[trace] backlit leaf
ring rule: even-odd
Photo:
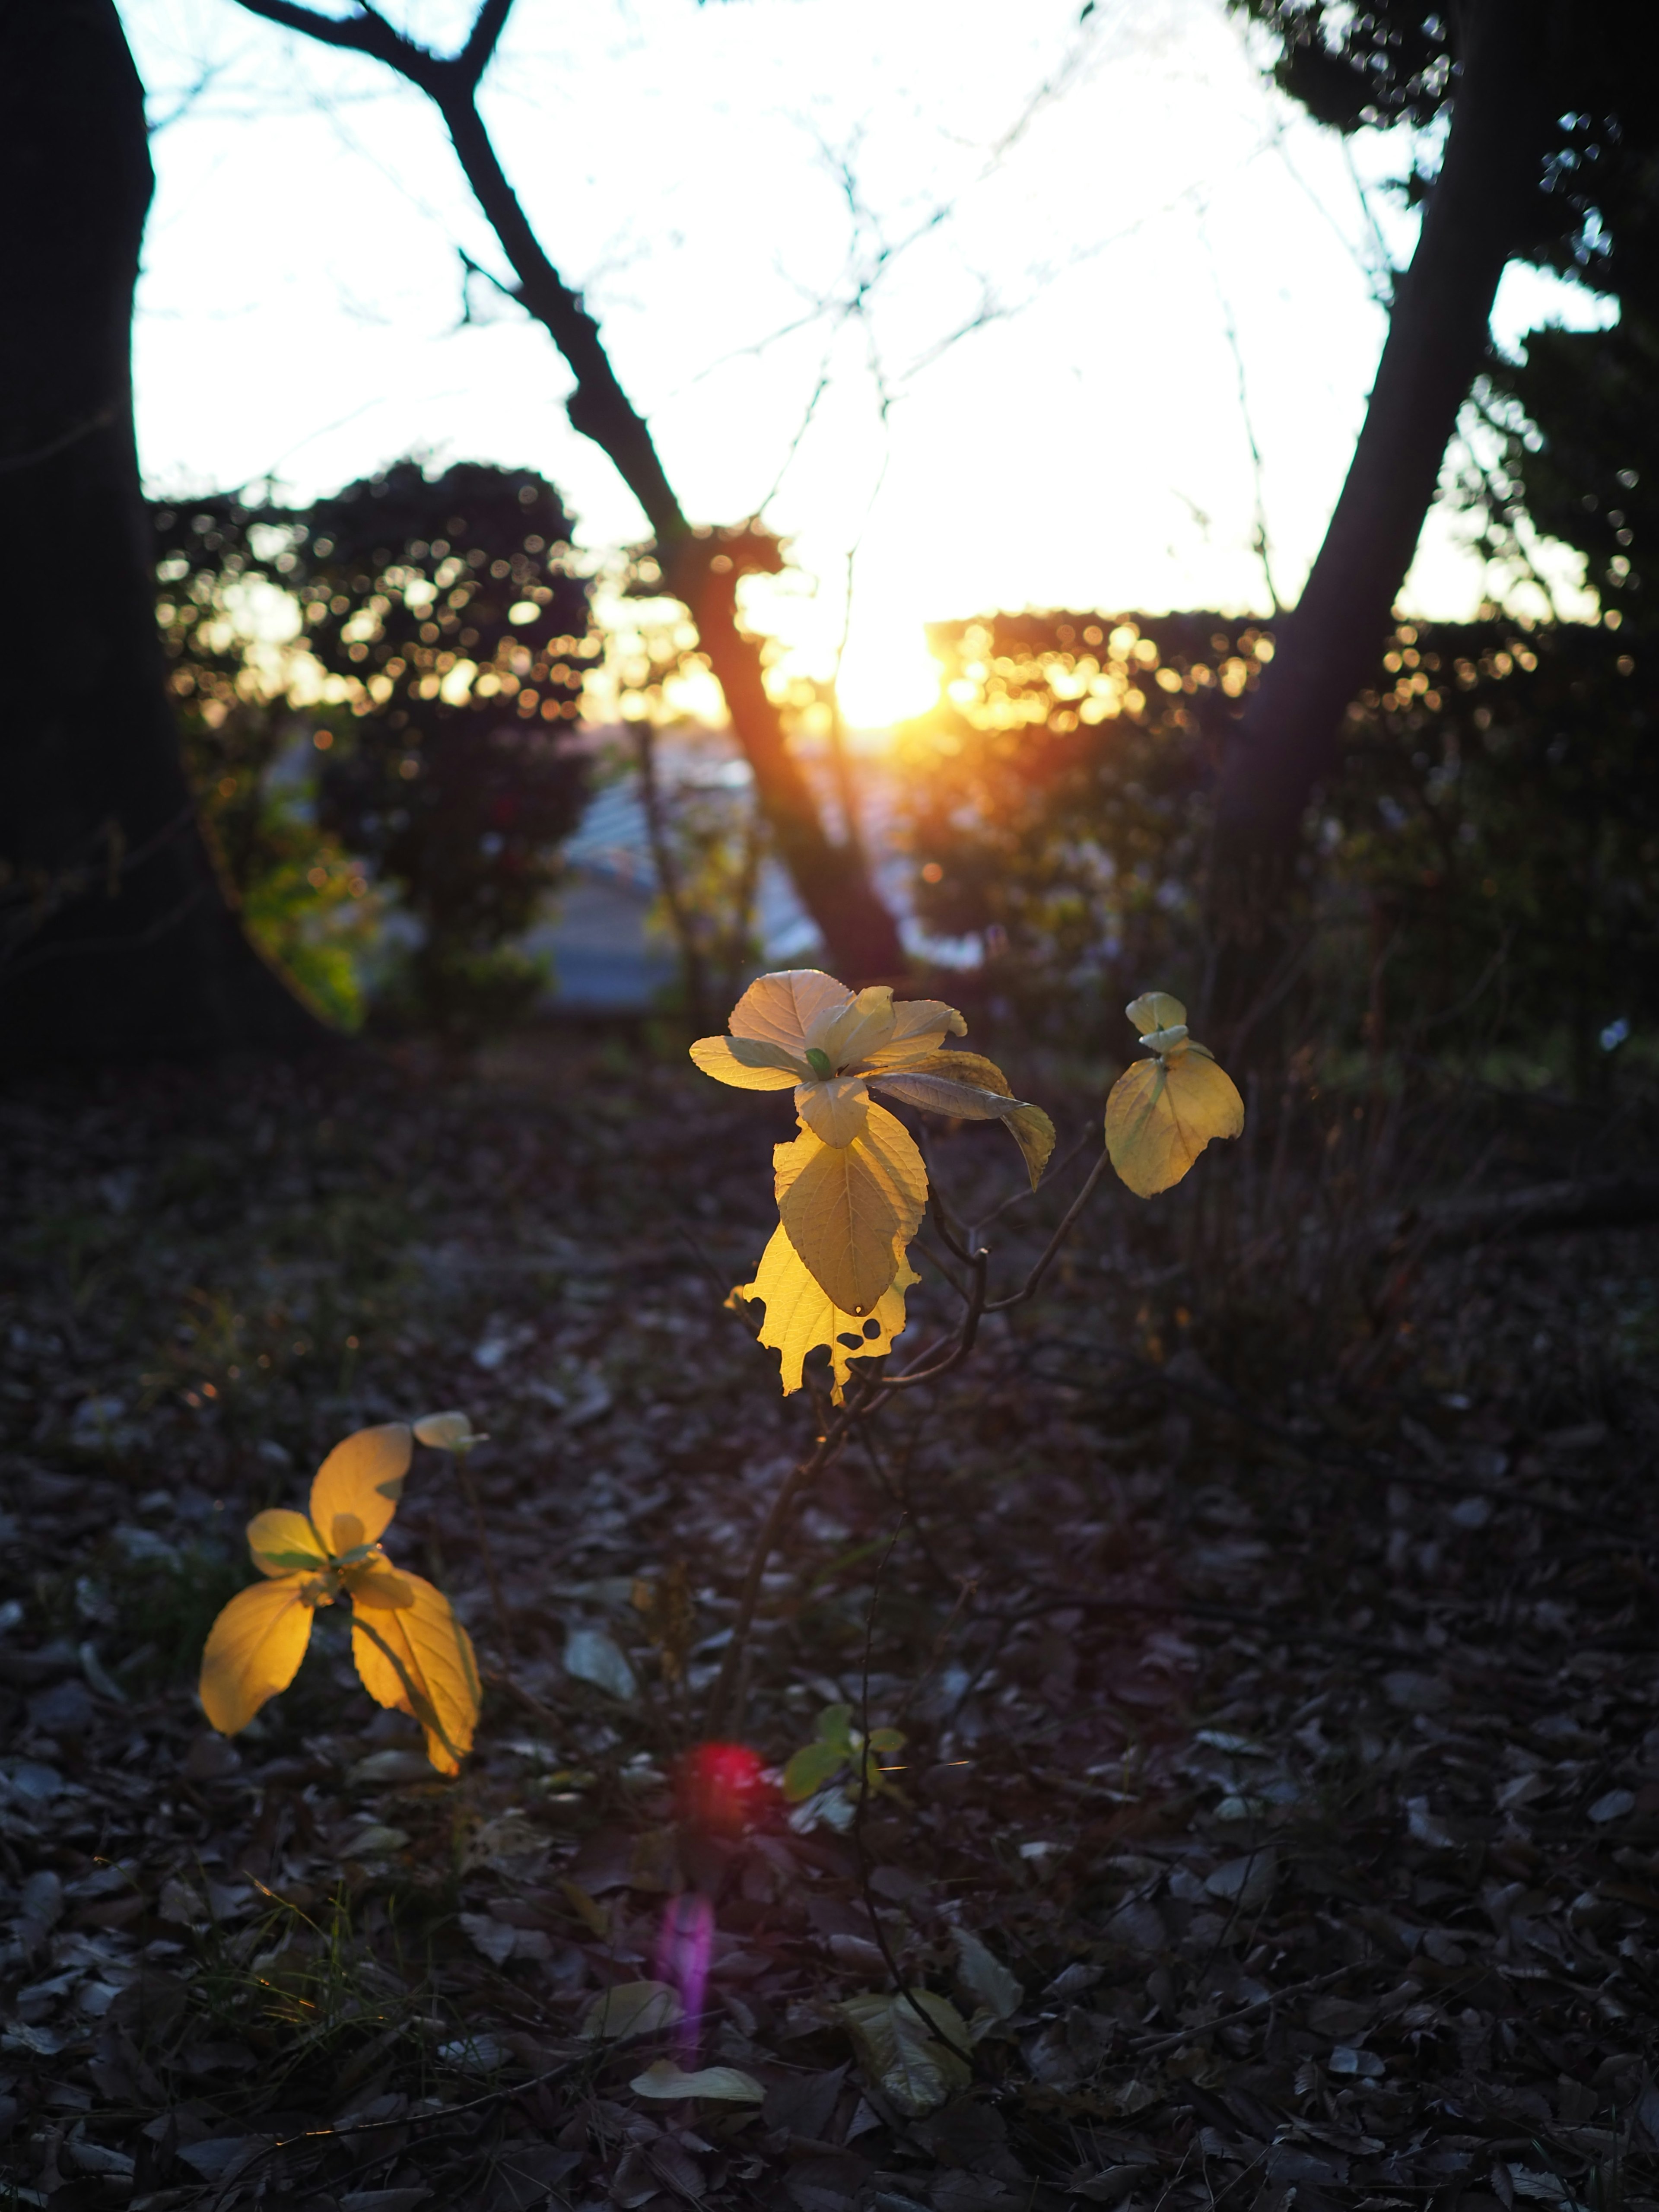
[[[870,1093],[861,1079],[841,1075],[829,1080],[801,1085],[796,1089],[794,1102],[799,1117],[823,1143],[832,1147],[845,1147],[862,1133],[867,1121]]]
[[[981,1054],[941,1049],[897,1072],[870,1078],[876,1088],[915,1107],[963,1119],[1000,1119],[1012,1132],[1025,1159],[1032,1188],[1036,1188],[1054,1146],[1054,1131],[1050,1117],[1039,1107],[1014,1098],[1001,1069]]]
[[[307,1649],[314,1613],[299,1576],[254,1584],[231,1600],[216,1618],[204,1647],[199,1685],[202,1705],[210,1723],[222,1735],[234,1735],[246,1726],[264,1704],[290,1684]]]
[[[851,1998],[836,2008],[847,2025],[865,2075],[908,2117],[921,2118],[942,2106],[972,2078],[967,2063],[927,2028],[908,2000],[912,1995],[924,2014],[961,2051],[969,2047],[969,2030],[954,2006],[945,1998],[919,1989],[907,1995],[872,1994]]]
[[[407,1425],[396,1422],[364,1429],[344,1440],[327,1455],[313,1482],[310,1497],[310,1517],[318,1534],[336,1557],[362,1544],[376,1541],[393,1518],[412,1455],[412,1434]]]
[[[969,1051],[940,1049],[907,1063],[905,1073],[937,1075],[1012,1099],[1013,1095],[1004,1072],[987,1056]]]
[[[775,1167],[781,1221],[800,1259],[840,1310],[856,1319],[869,1316],[894,1279],[894,1243],[906,1247],[918,1229],[927,1194],[925,1166],[911,1137],[896,1118],[872,1102],[863,1133],[844,1149],[827,1147],[809,1132],[793,1146],[775,1148]]]
[[[821,1051],[836,1070],[859,1064],[889,1042],[896,1025],[891,988],[879,985],[859,991],[846,1006],[827,1011],[810,1023],[805,1033],[806,1048]]]
[[[821,1344],[830,1350],[835,1403],[841,1404],[854,1359],[886,1352],[906,1325],[905,1291],[919,1277],[896,1255],[894,1279],[869,1316],[860,1318],[838,1308],[809,1272],[781,1224],[769,1243],[753,1281],[733,1289],[732,1299],[755,1300],[765,1305],[765,1318],[757,1337],[761,1344],[781,1352],[781,1382],[785,1395],[801,1389],[805,1356]]]
[[[258,1514],[247,1525],[246,1538],[256,1565],[264,1575],[275,1576],[319,1570],[327,1563],[313,1527],[305,1515],[287,1509],[273,1509]]]
[[[909,1070],[871,1078],[875,1088],[904,1103],[959,1119],[982,1120],[1004,1118],[1013,1103],[1008,1094],[985,1088],[938,1073]],[[937,1060],[947,1060],[968,1055],[939,1054]]]
[[[1131,1190],[1147,1199],[1179,1182],[1212,1139],[1237,1137],[1243,1128],[1243,1103],[1230,1078],[1201,1047],[1188,1046],[1167,1058],[1136,1061],[1119,1079],[1107,1099],[1105,1142],[1115,1170]]]
[[[804,1062],[781,1045],[761,1040],[712,1036],[694,1042],[689,1054],[702,1072],[732,1087],[753,1091],[787,1089],[801,1079]]]
[[[1185,1025],[1188,1011],[1183,1004],[1169,994],[1155,991],[1139,995],[1126,1009],[1127,1018],[1141,1036]]]
[[[938,1048],[946,1034],[964,1035],[967,1024],[958,1011],[939,1000],[896,1001],[893,1009],[894,1026],[885,1042],[859,1061],[862,1072],[872,1072],[884,1067],[915,1065],[918,1054]]]
[[[422,1417],[413,1425],[413,1434],[417,1440],[427,1446],[447,1451],[464,1453],[472,1446],[488,1441],[487,1437],[473,1430],[468,1414],[460,1411],[451,1411]]]
[[[717,2066],[689,2072],[666,2058],[654,2063],[629,2085],[635,2094],[659,2100],[702,2098],[735,2103],[760,2105],[767,2094],[762,2085],[749,2075],[732,2067]]]
[[[1026,1164],[1031,1188],[1036,1189],[1052,1155],[1056,1139],[1054,1123],[1044,1109],[1034,1104],[1022,1102],[1004,1116],[1006,1124],[1018,1146]]]
[[[459,1760],[471,1748],[480,1704],[479,1678],[470,1638],[444,1595],[421,1577],[401,1571],[387,1578],[410,1591],[410,1603],[392,1605],[384,1602],[386,1593],[374,1577],[354,1590],[353,1657],[366,1689],[379,1705],[410,1712],[424,1729],[428,1761],[441,1772],[458,1773]]]
[[[842,984],[819,969],[779,970],[759,977],[744,992],[727,1024],[732,1038],[752,1039],[780,1046],[799,1060],[803,1058],[807,1042],[806,1032],[812,1024],[851,1002],[852,995]]]
[[[587,2011],[580,2033],[584,2039],[620,2041],[660,2032],[678,2023],[684,2011],[676,1990],[660,1981],[648,1979],[617,1984],[606,1990]]]

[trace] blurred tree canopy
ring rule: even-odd
[[[315,826],[334,842],[306,872],[313,890],[328,892],[346,854],[396,891],[420,933],[410,956],[409,994],[421,1015],[453,1030],[477,1030],[510,1016],[539,988],[538,973],[509,950],[557,876],[557,848],[577,821],[585,791],[584,758],[573,741],[585,674],[600,652],[590,620],[587,585],[569,566],[570,522],[554,488],[536,473],[464,462],[431,477],[410,459],[301,509],[224,495],[155,509],[159,611],[174,692],[192,724],[198,777],[230,868],[244,885],[289,859],[270,809],[272,769],[294,730],[289,707],[303,700],[314,760]],[[286,595],[297,611],[297,634],[288,648],[249,631],[260,590]]]
[[[1589,625],[1521,627],[1498,617],[1475,624],[1398,625],[1350,716],[1343,768],[1321,801],[1322,874],[1307,956],[1314,1002],[1335,1050],[1521,1054],[1584,1089],[1594,1086],[1627,1026],[1659,1023],[1659,783],[1648,767],[1654,720],[1651,685],[1619,639]],[[1075,1036],[1082,1003],[1103,1017],[1149,979],[1195,999],[1208,953],[1198,896],[1217,759],[1275,654],[1266,625],[1204,614],[1114,616],[1072,612],[987,617],[929,633],[945,673],[940,707],[905,730],[898,750],[904,838],[915,864],[917,912],[938,937],[980,937],[992,986],[1034,1027]]]
[[[1198,902],[1210,788],[1229,726],[1273,652],[1262,624],[1206,614],[1120,617],[1066,612],[994,616],[929,628],[929,643],[944,672],[941,708],[905,727],[896,750],[917,915],[941,939],[978,936],[987,949],[988,979],[1034,1024],[1074,1021],[1079,992],[1107,1008],[1126,1000],[1151,977],[1194,976],[1200,933]]]

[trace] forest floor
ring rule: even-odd
[[[145,1075],[0,1097],[0,1505],[9,1565],[0,1614],[0,2127],[9,2204],[164,2208],[270,2198],[319,2211],[762,2205],[788,2212],[1027,2212],[1100,2205],[1135,2212],[1651,2212],[1659,2200],[1659,1266],[1650,1231],[1539,1237],[1366,1262],[1319,1217],[1222,1265],[1200,1196],[1144,1205],[1109,1185],[1039,1298],[988,1326],[972,1360],[841,1454],[772,1560],[732,1736],[758,1755],[718,1769],[688,1767],[756,1530],[817,1419],[721,1298],[759,1257],[785,1110],[614,1044],[549,1038],[453,1074],[367,1050],[322,1069]],[[489,1560],[453,1461],[422,1450],[386,1545],[455,1595],[488,1685],[477,1751],[454,1782],[427,1767],[412,1724],[368,1703],[328,1612],[295,1685],[233,1744],[207,1729],[192,1686],[207,1626],[251,1573],[240,1531],[255,1509],[298,1504],[322,1454],[359,1425],[458,1407],[493,1439],[473,1460]],[[867,1804],[837,1784],[792,1808],[777,1772],[835,1705],[907,1738]],[[933,1142],[947,1190],[1012,1192],[1018,1163],[982,1128]],[[1076,1159],[991,1232],[1011,1280],[1084,1171]],[[1563,1170],[1564,1129],[1530,1120],[1488,1154],[1498,1179]],[[654,2062],[748,2075],[764,2103],[653,2096]],[[623,1994],[665,1981],[690,2005],[678,2027]],[[930,1272],[906,1349],[948,1312]],[[1061,1121],[1061,1154],[1100,1111],[1079,1090]],[[1193,1176],[1221,1192],[1242,1165],[1216,1146]]]

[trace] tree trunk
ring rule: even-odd
[[[853,986],[902,977],[908,964],[896,922],[873,888],[856,834],[839,842],[828,836],[813,793],[788,746],[781,713],[765,689],[760,640],[744,631],[736,617],[735,589],[743,558],[740,538],[721,539],[693,530],[669,482],[648,429],[618,382],[594,320],[550,263],[513,191],[476,107],[473,85],[460,77],[446,78],[439,64],[431,87],[465,174],[516,275],[520,303],[546,328],[577,380],[566,409],[573,426],[605,451],[643,509],[655,536],[666,587],[684,599],[725,699],[733,731],[754,775],[757,796],[776,848],[840,977]]]
[[[1218,782],[1206,904],[1215,962],[1210,995],[1218,1045],[1229,1027],[1237,1050],[1259,1006],[1280,990],[1294,948],[1297,872],[1304,815],[1319,781],[1337,765],[1346,711],[1375,671],[1461,407],[1486,354],[1493,295],[1507,260],[1523,241],[1536,198],[1550,111],[1549,0],[1468,0],[1460,71],[1442,167],[1428,199],[1413,262],[1399,284],[1370,399],[1346,483],[1298,605],[1277,638],[1278,649],[1237,730]]]
[[[327,1035],[248,945],[221,889],[199,831],[182,768],[156,629],[150,527],[140,487],[131,411],[130,327],[142,234],[153,185],[142,92],[112,0],[11,1],[0,27],[0,191],[11,209],[7,313],[0,337],[0,602],[9,634],[7,701],[0,718],[0,1011],[8,1062],[195,1054],[234,1046],[297,1047]]]

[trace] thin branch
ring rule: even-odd
[[[1223,321],[1224,331],[1235,367],[1240,411],[1252,464],[1255,507],[1253,546],[1261,568],[1274,617],[1282,613],[1285,605],[1273,574],[1265,496],[1265,468],[1249,402],[1247,371],[1231,303],[1224,288],[1206,229],[1200,228]]]
[[[899,1966],[878,1911],[872,1885],[862,1832],[871,1787],[870,1717],[869,1712],[870,1665],[875,1617],[884,1575],[903,1526],[902,1516],[876,1571],[866,1620],[862,1665],[860,1704],[860,1785],[853,1826],[854,1856],[861,1894],[876,1941],[896,1993],[921,2024],[927,2037],[940,2043],[968,2067],[970,2074],[975,2070],[972,2052],[964,2051],[922,2007]]]
[[[1103,1149],[1085,1182],[1054,1231],[1042,1255],[1031,1270],[1021,1289],[989,1304],[987,1310],[992,1313],[1002,1312],[1033,1296],[1073,1226],[1085,1207],[1109,1164],[1109,1156]]]
[[[441,58],[404,39],[380,14],[360,0],[358,15],[340,19],[325,15],[293,0],[240,0],[245,9],[280,27],[315,39],[320,43],[359,52],[380,62],[429,91],[434,72],[447,66]]]
[[[854,1398],[828,1426],[808,1458],[798,1463],[779,1488],[751,1553],[731,1635],[705,1709],[703,1732],[708,1737],[718,1736],[729,1722],[732,1695],[748,1644],[765,1571],[782,1532],[790,1509],[801,1489],[820,1472],[844,1441],[854,1423],[873,1401],[868,1387],[860,1376],[851,1385]]]
[[[454,64],[463,76],[476,86],[489,64],[515,0],[483,0],[472,28]]]
[[[885,1376],[882,1385],[883,1396],[864,1411],[866,1418],[884,1399],[886,1393],[938,1379],[963,1363],[974,1347],[981,1316],[988,1310],[986,1304],[986,1277],[990,1254],[983,1246],[970,1255],[973,1272],[971,1292],[955,1346],[942,1358],[933,1358],[933,1348],[921,1356],[921,1363],[896,1375]],[[1004,1299],[999,1305],[1014,1302]]]

